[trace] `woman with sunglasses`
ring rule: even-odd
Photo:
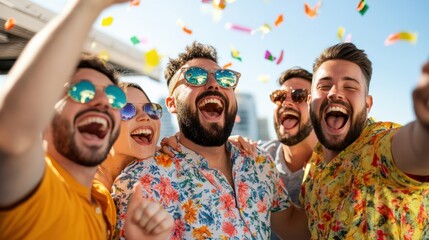
[[[127,102],[125,106],[120,110],[121,116],[121,128],[119,136],[111,149],[107,159],[102,163],[98,169],[96,177],[102,183],[109,189],[110,189],[115,179],[124,168],[131,162],[135,160],[142,160],[154,155],[159,137],[162,113],[162,107],[158,104],[152,103],[147,95],[141,87],[134,83],[128,83],[124,82],[119,84],[126,94]]]

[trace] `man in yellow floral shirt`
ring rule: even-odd
[[[313,239],[429,239],[429,184],[424,179],[429,173],[429,62],[424,66],[421,81],[413,92],[414,108],[417,119],[401,128],[398,124],[387,122],[376,122],[368,116],[373,103],[372,96],[368,95],[369,87],[372,71],[371,62],[364,51],[356,48],[353,43],[340,43],[326,49],[316,60],[313,67],[314,75],[309,103],[311,120],[319,142],[307,167],[302,190],[302,203],[306,210],[309,220],[309,226]]]

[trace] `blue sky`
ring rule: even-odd
[[[393,121],[405,124],[415,118],[412,108],[411,92],[420,75],[421,66],[429,58],[429,13],[429,0],[367,0],[369,8],[364,17],[356,10],[359,0],[323,0],[317,17],[312,20],[304,14],[304,1],[294,0],[238,0],[227,4],[219,21],[213,21],[213,7],[198,0],[141,0],[140,6],[131,8],[126,4],[112,7],[104,11],[94,25],[97,29],[114,36],[120,40],[131,45],[130,37],[134,35],[146,39],[145,43],[134,46],[145,51],[156,48],[158,52],[166,57],[162,64],[164,67],[168,56],[174,57],[194,40],[212,45],[218,50],[220,66],[232,61],[232,68],[243,73],[237,91],[252,93],[256,99],[258,116],[267,118],[272,130],[272,114],[274,107],[267,96],[278,87],[277,79],[282,71],[294,66],[301,66],[311,71],[313,62],[323,49],[338,42],[337,31],[341,25],[346,29],[346,35],[352,33],[351,41],[366,51],[373,63],[373,75],[369,92],[374,98],[374,105],[370,114],[378,120]],[[384,41],[388,35],[401,31],[418,32],[418,43],[399,42],[390,46],[384,46]],[[160,84],[148,79],[137,80],[153,100],[166,93],[165,82],[162,75]],[[227,22],[255,29],[266,23],[272,26],[272,31],[263,36],[259,33],[251,34],[224,29]],[[54,11],[61,9],[65,5],[65,0],[33,0],[37,3]],[[276,57],[284,49],[284,60],[279,64],[263,59],[267,49]],[[114,17],[114,23],[108,27],[101,27],[101,19],[108,16]],[[183,32],[177,22],[178,18],[182,20],[187,27],[193,30],[193,34],[189,35]],[[231,57],[231,46],[238,50],[242,58],[241,62]],[[278,27],[274,27],[274,22],[279,14],[283,14],[284,22]],[[262,75],[268,75],[270,80],[265,83],[257,79]],[[315,6],[317,0],[307,0],[309,6]],[[273,131],[270,136],[275,136]]]

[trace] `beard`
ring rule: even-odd
[[[119,135],[119,129],[111,133],[108,146],[104,149],[94,146],[89,148],[85,150],[78,147],[76,143],[75,138],[76,131],[72,129],[71,125],[68,121],[63,118],[57,113],[52,120],[52,129],[53,143],[56,150],[62,155],[68,159],[82,166],[91,167],[97,166],[101,163],[106,159],[111,147]]]
[[[288,146],[293,146],[299,143],[304,140],[307,136],[309,136],[313,128],[311,124],[311,122],[309,118],[306,123],[300,128],[297,134],[293,136],[289,137],[283,137],[279,130],[279,125],[274,118],[274,123],[277,136],[278,140],[283,144],[287,145]]]
[[[350,128],[348,132],[343,140],[339,139],[338,141],[329,141],[322,131],[321,122],[324,119],[319,119],[312,105],[310,105],[310,118],[316,135],[320,143],[326,148],[333,151],[339,152],[343,150],[358,139],[366,125],[367,115],[365,108],[364,108],[359,112],[357,114],[355,120],[351,120]],[[325,104],[322,104],[321,110],[329,103],[325,102]],[[343,102],[339,104],[345,105]]]
[[[237,112],[237,107],[231,110],[231,112],[225,111],[225,115],[224,126],[223,128],[216,123],[210,123],[207,129],[203,127],[199,119],[198,110],[193,111],[190,105],[185,103],[185,101],[180,101],[176,98],[177,106],[177,116],[180,129],[186,138],[187,138],[196,144],[209,147],[221,146],[226,143],[232,131],[234,125],[235,119]],[[229,103],[224,96],[217,92],[205,92],[197,98],[196,103],[200,99],[206,96],[211,95],[219,96],[224,99],[224,101],[226,104],[225,109],[229,109]]]

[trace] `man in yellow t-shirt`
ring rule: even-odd
[[[119,80],[115,71],[104,62],[95,57],[86,56],[79,59],[80,52],[93,22],[102,10],[108,6],[128,0],[72,0],[66,8],[32,39],[9,74],[7,84],[0,94],[0,239],[111,239],[116,221],[115,209],[108,190],[98,182],[93,180],[97,167],[106,157],[119,132],[120,120],[119,109],[126,104],[125,94],[117,85]],[[137,190],[131,200],[126,221],[126,236],[130,239],[164,239],[168,237],[173,226],[172,217],[158,204],[142,200],[140,186],[136,186]],[[43,148],[41,133],[46,144]]]
[[[307,166],[301,193],[301,202],[307,212],[312,239],[429,239],[429,183],[423,179],[429,174],[429,61],[424,67],[421,81],[413,93],[414,107],[417,119],[403,127],[390,122],[376,122],[368,117],[372,104],[372,98],[368,93],[372,70],[371,63],[366,54],[351,43],[340,43],[326,49],[316,60],[313,67],[314,72],[311,93],[308,99],[312,124],[319,141]]]

